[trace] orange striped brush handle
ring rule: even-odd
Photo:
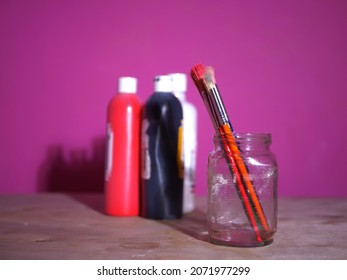
[[[229,125],[225,124],[226,125],[220,126],[220,133],[222,133],[228,137],[228,140],[224,141],[228,144],[228,148],[240,174],[241,174],[242,180],[244,184],[248,194],[250,198],[251,203],[254,207],[261,224],[265,231],[269,231],[269,228],[264,212],[260,203],[256,192],[250,179],[247,169],[241,156],[241,154]]]
[[[224,151],[225,151],[226,157],[231,167],[231,170],[235,177],[237,185],[237,191],[241,200],[243,206],[245,210],[247,216],[250,222],[251,226],[255,233],[256,237],[258,241],[262,241],[262,239],[259,227],[258,227],[256,215],[253,208],[252,209],[252,204],[247,194],[247,192],[244,186],[235,158],[233,157],[233,153],[228,142],[229,141],[222,137],[221,142],[222,142]],[[223,127],[220,127],[219,131],[222,136],[224,134]]]

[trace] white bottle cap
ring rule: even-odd
[[[120,77],[118,81],[118,93],[126,93],[135,94],[137,91],[137,79],[132,77]]]
[[[175,93],[178,92],[186,92],[187,88],[187,78],[185,74],[181,73],[173,73],[168,75],[171,77],[172,81],[173,92]]]
[[[154,81],[154,92],[172,92],[172,79],[167,75],[157,75],[159,76],[155,76]]]

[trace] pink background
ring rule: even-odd
[[[0,193],[28,193],[42,191],[102,191],[103,182],[106,105],[116,90],[118,76],[128,75],[138,77],[139,98],[144,102],[152,92],[152,79],[154,75],[175,72],[189,73],[191,67],[200,62],[214,66],[218,85],[236,131],[267,131],[272,133],[273,139],[272,151],[277,155],[280,171],[279,194],[283,196],[347,196],[346,178],[347,138],[346,130],[347,110],[347,1],[300,0],[296,1],[207,1],[203,0],[147,1],[124,0],[112,1],[75,1],[1,0],[0,8]],[[206,193],[206,156],[212,148],[212,127],[197,91],[190,80],[188,99],[197,106],[199,114],[199,137],[197,193]]]

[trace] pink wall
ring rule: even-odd
[[[183,0],[169,1],[70,1],[6,0],[0,2],[0,193],[24,193],[48,190],[59,191],[102,190],[104,155],[105,113],[107,102],[115,92],[118,76],[131,75],[139,78],[139,96],[144,102],[152,91],[152,76],[172,72],[189,72],[191,67],[199,62],[214,65],[217,81],[236,131],[267,131],[273,134],[273,150],[278,158],[280,169],[279,192],[281,196],[347,196],[344,174],[346,170],[347,116],[347,6],[346,1],[275,1],[191,1]],[[199,193],[206,193],[206,161],[208,152],[212,149],[212,127],[199,95],[189,80],[189,98],[199,109],[199,141],[197,187]]]

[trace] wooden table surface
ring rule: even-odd
[[[238,248],[213,245],[209,243],[205,220],[206,198],[202,197],[197,197],[197,209],[179,220],[163,221],[150,220],[139,217],[122,218],[107,216],[102,213],[103,207],[103,194],[83,194],[44,193],[28,195],[0,195],[0,259],[106,259],[258,259],[347,259],[347,199],[279,199],[278,231],[275,236],[275,240],[271,245],[257,248]]]

